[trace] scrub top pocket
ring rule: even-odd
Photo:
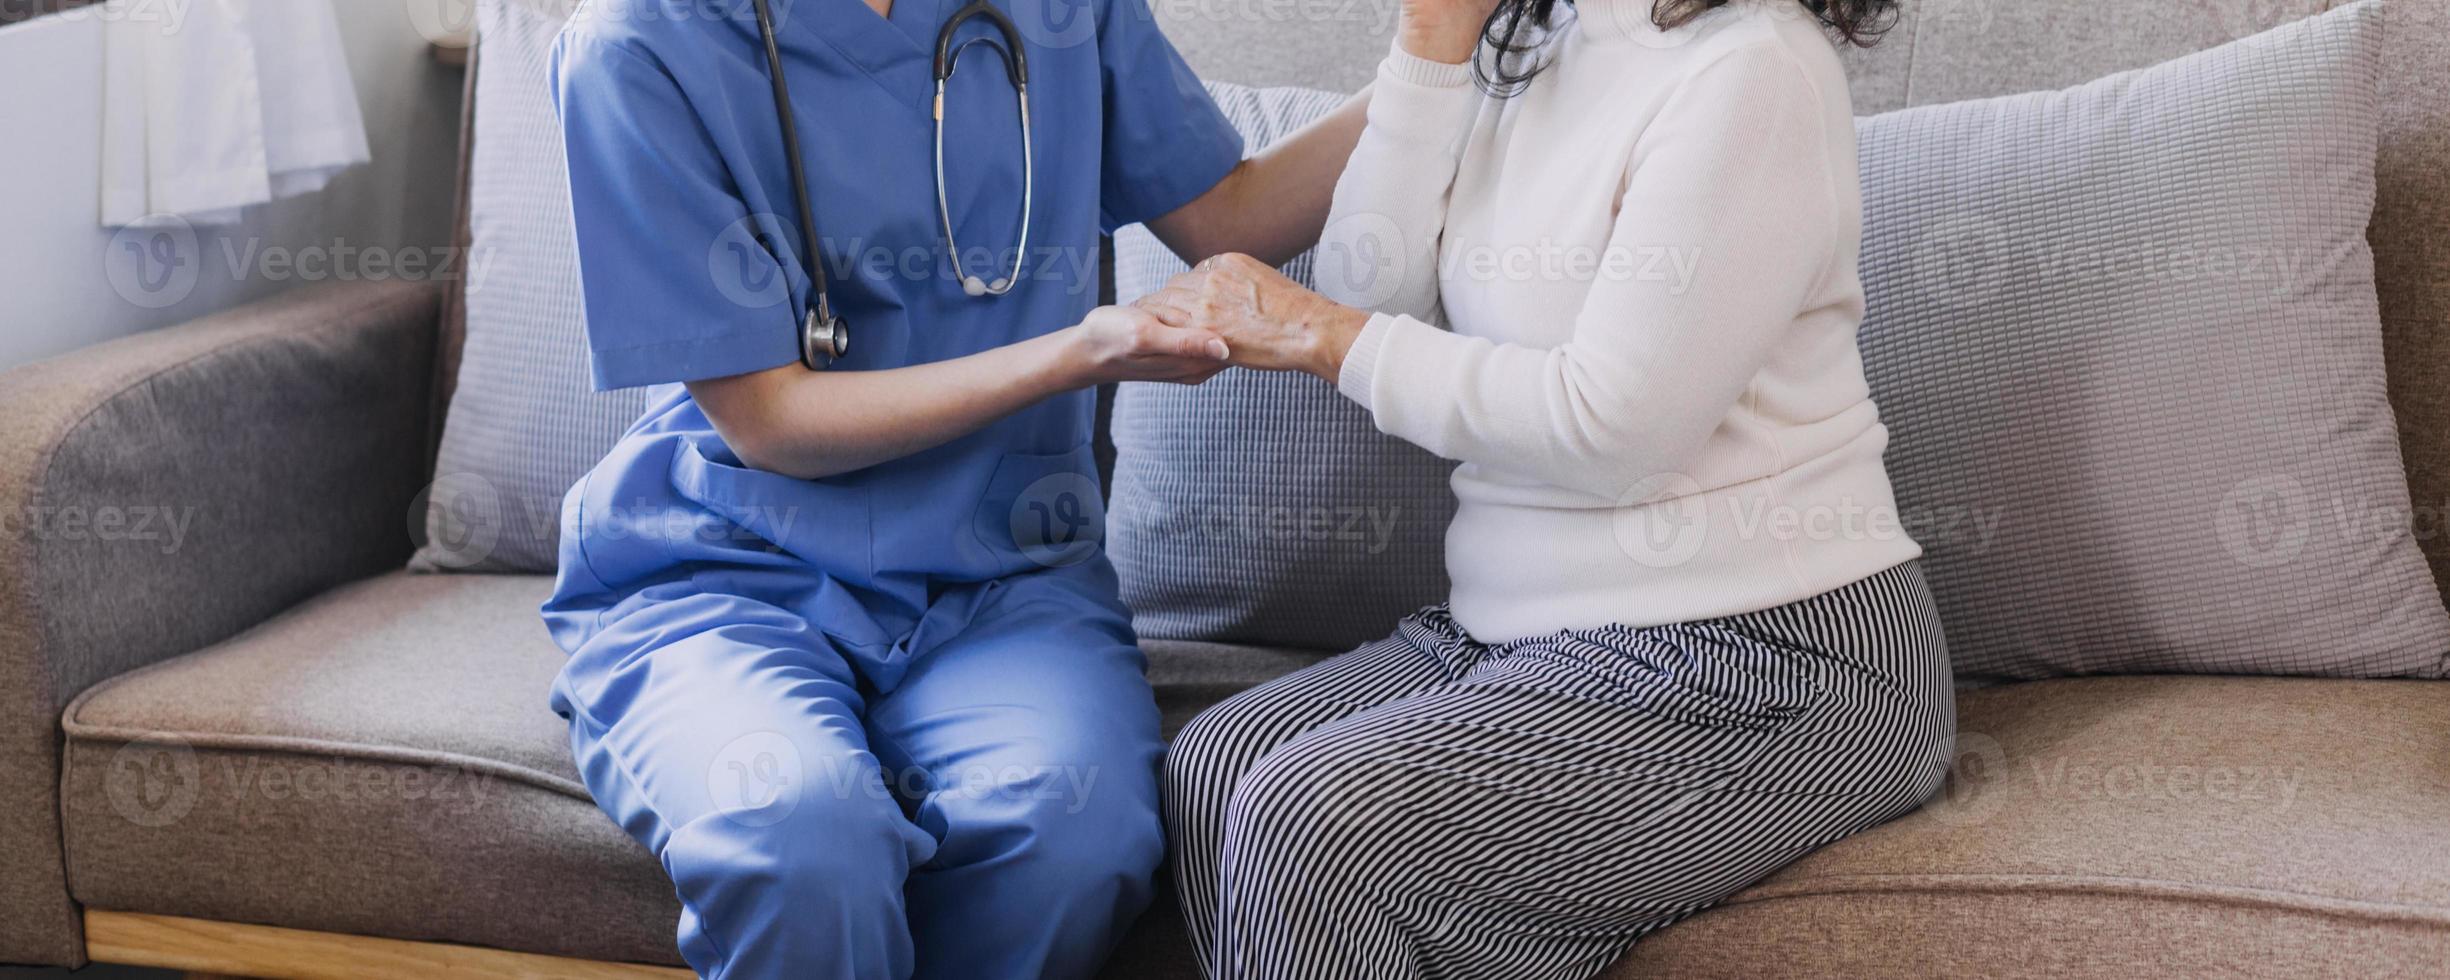
[[[974,535],[1008,574],[1077,565],[1101,555],[1106,523],[1105,501],[1096,473],[1093,446],[1085,441],[1069,451],[1052,454],[1006,453],[999,461],[975,512]]]

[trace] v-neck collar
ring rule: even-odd
[[[895,0],[889,15],[881,15],[863,0],[794,0],[797,16],[810,19],[811,24],[791,24],[786,30],[804,30],[820,38],[894,98],[918,112],[927,114],[931,93],[932,48],[944,0]]]

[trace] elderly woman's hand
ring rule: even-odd
[[[1278,271],[1247,255],[1227,254],[1210,258],[1134,304],[1172,326],[1212,333],[1226,340],[1234,364],[1257,369],[1303,371],[1334,384],[1349,349],[1369,319],[1366,312],[1337,304],[1281,275]]]

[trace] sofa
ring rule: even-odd
[[[544,695],[561,659],[535,614],[550,585],[542,576],[417,574],[404,570],[419,531],[465,322],[452,282],[321,284],[185,325],[113,342],[0,375],[0,613],[0,963],[79,965],[91,960],[260,977],[678,976],[675,898],[658,864],[589,802]],[[1908,816],[1828,847],[1632,949],[1608,977],[2433,977],[2450,975],[2450,682],[2160,675],[2054,678],[1964,690],[1953,778],[1937,799]],[[2450,494],[2450,99],[2450,0],[2395,0],[2377,210],[2368,235],[2377,260],[2392,401],[2425,550],[2437,581],[2450,582],[2450,546],[2437,523]],[[1904,19],[1877,48],[1848,54],[1858,113],[2064,85],[2203,48],[2332,5],[2323,0],[2136,2],[1910,0]],[[1351,89],[1365,82],[1395,18],[1392,3],[1156,4],[1158,16],[1203,75],[1242,83]],[[1146,645],[1169,731],[1224,695],[1336,652],[1153,640]],[[1114,978],[1195,978],[1170,901],[1158,902],[1109,966]]]

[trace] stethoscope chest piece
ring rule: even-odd
[[[823,370],[848,353],[848,334],[847,325],[843,318],[832,314],[822,302],[810,309],[804,320],[801,335],[800,353],[802,364],[811,370]]]

